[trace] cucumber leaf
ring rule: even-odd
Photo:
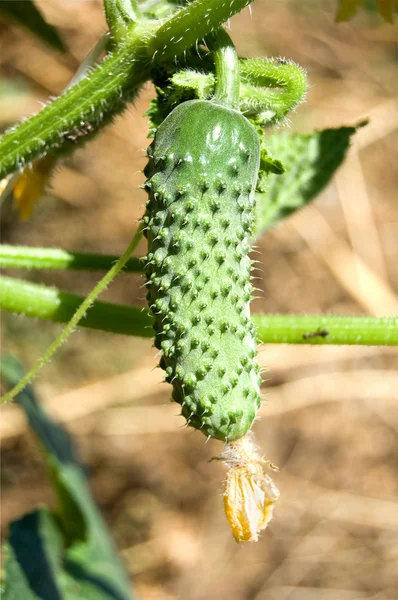
[[[361,7],[368,8],[369,4],[366,0],[339,0],[338,10],[336,17],[337,22],[347,21],[353,18]],[[396,12],[396,0],[376,0],[377,6],[374,7],[380,14],[387,23],[394,23],[394,12]],[[373,8],[371,4],[370,8]]]
[[[5,581],[4,600],[77,600],[83,598],[89,600],[132,600],[130,584],[120,562],[106,527],[92,498],[83,467],[78,459],[70,437],[62,427],[51,420],[41,407],[35,396],[31,386],[27,386],[18,396],[17,401],[26,414],[30,426],[39,441],[44,453],[58,498],[58,510],[52,514],[46,507],[24,516],[11,524],[9,539],[6,545]],[[11,386],[17,384],[22,375],[22,368],[12,357],[6,357],[0,361],[0,373]]]
[[[285,172],[280,172],[264,169],[260,172],[256,195],[257,211],[255,231],[256,238],[264,231],[312,201],[327,185],[342,162],[349,146],[351,136],[355,133],[357,127],[343,127],[335,129],[327,129],[306,135],[300,134],[282,133],[265,136],[262,144],[267,150],[269,154],[281,161]]]
[[[13,19],[25,27],[42,40],[57,50],[65,52],[67,48],[55,27],[49,24],[35,5],[32,0],[0,0],[0,12]]]

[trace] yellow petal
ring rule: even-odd
[[[226,515],[232,530],[235,540],[239,543],[250,541],[257,541],[259,533],[264,530],[272,518],[273,506],[279,496],[279,491],[272,480],[265,472],[260,462],[256,460],[251,464],[231,467],[227,474],[224,495],[224,503]]]
[[[37,201],[43,193],[46,184],[49,178],[55,162],[55,158],[47,156],[34,162],[32,167],[24,170],[15,180],[13,186],[13,195],[15,204],[18,207],[20,219],[24,220],[29,218]]]

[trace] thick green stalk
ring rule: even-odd
[[[182,8],[157,30],[155,36],[150,40],[148,48],[151,56],[158,62],[165,62],[178,56],[204,38],[210,33],[220,26],[232,16],[250,4],[254,0],[199,0]]]
[[[52,173],[57,161],[57,157],[53,154],[48,154],[37,159],[31,163],[31,168],[20,174],[16,173],[8,179],[8,182],[4,190],[0,195],[2,205],[11,199],[18,208],[19,212],[19,217],[23,220],[30,217],[35,204],[42,193]],[[65,89],[71,87],[84,79],[98,62],[109,46],[110,38],[109,32],[100,37],[91,51],[80,65],[77,71],[70,82]]]
[[[259,341],[267,343],[313,344],[318,345],[383,345],[394,346],[398,345],[398,317],[380,317],[380,318],[364,316],[357,317],[330,315],[253,315],[253,319],[258,329],[257,334]]]
[[[55,288],[8,277],[0,276],[0,307],[6,311],[55,322],[63,323],[68,322],[85,298],[61,291]],[[97,301],[85,315],[80,322],[81,326],[113,333],[144,337],[153,337],[151,321],[146,312],[136,307],[130,307]]]
[[[143,32],[137,28],[134,36],[124,45],[118,47],[110,54],[85,78],[71,87],[62,95],[37,114],[11,129],[0,138],[0,179],[16,169],[21,169],[32,160],[51,152],[58,154],[70,152],[83,142],[92,137],[103,126],[111,121],[112,117],[124,109],[127,101],[131,100],[139,88],[149,77],[149,68],[145,66],[147,62],[143,56]]]
[[[224,29],[220,28],[207,37],[207,46],[212,52],[215,65],[216,82],[215,87],[214,101],[219,104],[238,110],[239,110],[240,79],[239,74],[239,62],[235,47],[230,37]]]
[[[112,53],[84,79],[72,87],[37,114],[9,130],[0,139],[0,180],[11,172],[25,167],[29,162],[50,152],[58,155],[71,152],[84,142],[95,136],[99,129],[110,122],[115,115],[123,111],[126,105],[134,96],[142,84],[150,78],[152,67],[154,63],[171,59],[192,47],[195,43],[249,4],[253,0],[197,0],[179,11],[159,27],[157,22],[148,20],[134,25],[121,43],[117,44]]]
[[[258,329],[257,334],[260,343],[280,343],[320,345],[375,345],[398,346],[398,317],[353,317],[329,315],[325,316],[311,315],[268,315],[256,314],[251,316]],[[6,311],[57,322],[67,322],[84,299],[78,296],[60,291],[54,288],[7,277],[0,277],[0,307]],[[152,337],[151,319],[138,308],[96,301],[80,322],[80,326],[126,335]]]
[[[70,82],[66,87],[66,89],[76,84],[86,77],[91,71],[96,64],[97,64],[101,57],[107,50],[109,46],[110,38],[109,31],[99,38],[92,49],[83,61],[79,66],[75,74]]]
[[[70,252],[61,249],[45,248],[37,248],[20,246],[0,245],[0,268],[7,268],[26,269],[30,270],[37,269],[83,270],[108,270],[116,263],[119,257],[112,255]],[[131,257],[123,268],[123,272],[143,272],[143,265],[142,260],[136,257]]]
[[[115,41],[123,41],[131,28],[131,26],[139,21],[141,15],[136,0],[104,0],[104,5],[105,13],[109,28],[111,32],[112,36]]]

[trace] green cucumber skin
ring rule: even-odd
[[[250,303],[252,288],[250,282],[251,262],[248,256],[254,216],[254,190],[259,170],[260,152],[258,136],[251,124],[238,112],[209,101],[194,100],[178,105],[160,126],[148,151],[147,180],[145,186],[149,195],[144,221],[148,247],[146,270],[149,306],[154,317],[155,345],[162,353],[160,365],[166,372],[166,380],[173,385],[172,398],[182,406],[182,412],[189,425],[216,439],[230,441],[241,438],[250,428],[260,405],[260,370],[256,360],[256,330],[250,318]]]

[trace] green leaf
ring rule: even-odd
[[[262,178],[269,173],[273,173],[277,175],[283,174],[286,170],[282,162],[278,159],[273,159],[269,154],[268,150],[265,148],[263,142],[261,146],[260,163],[260,170],[259,177]]]
[[[47,599],[60,600],[65,597],[61,594],[57,574],[62,559],[63,549],[63,542],[62,535],[54,517],[47,509],[40,509],[21,518],[11,524],[7,546],[7,557],[5,565],[6,579],[6,585],[4,593],[5,600],[35,600],[40,598]]]
[[[83,598],[89,600],[131,600],[130,584],[119,561],[106,527],[92,498],[83,468],[78,459],[69,435],[61,426],[53,422],[43,410],[35,397],[31,386],[27,386],[17,397],[17,401],[25,412],[31,428],[37,437],[44,452],[58,497],[59,507],[55,515],[44,509],[40,509],[11,524],[9,540],[7,544],[6,579],[5,600],[77,600]],[[0,360],[0,372],[10,385],[15,385],[23,375],[20,365],[11,356]]]
[[[286,172],[281,174],[268,174],[264,171],[260,171],[256,197],[257,201],[257,217],[255,231],[257,237],[266,229],[312,201],[327,185],[344,158],[350,142],[350,138],[356,131],[356,127],[342,127],[337,129],[329,129],[318,131],[308,135],[284,133],[265,136],[263,144],[269,153],[281,161]]]
[[[43,41],[60,51],[64,53],[67,49],[56,28],[48,23],[44,18],[41,13],[35,5],[32,0],[1,0],[0,5],[0,11],[12,18],[28,29]]]
[[[370,10],[377,10],[386,22],[393,23],[394,19],[394,14],[396,11],[396,0],[377,0],[371,2],[363,0],[339,0],[338,9],[336,17],[337,22],[347,21],[353,18],[361,7]]]

